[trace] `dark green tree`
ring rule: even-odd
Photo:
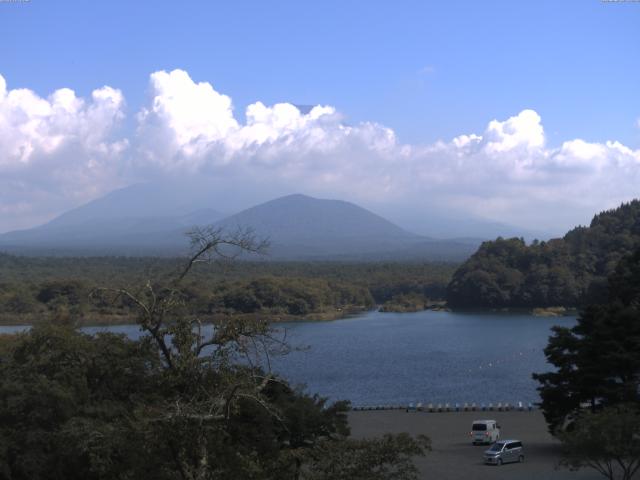
[[[303,478],[307,480],[403,480],[416,478],[418,471],[412,460],[413,456],[423,456],[431,447],[429,439],[423,436],[413,439],[407,434],[392,435],[388,434],[380,438],[371,440],[347,440],[335,442],[323,441],[317,448],[310,451],[307,457]]]
[[[559,434],[564,448],[564,455],[561,464],[573,470],[586,467],[594,469],[609,480],[631,480],[640,467],[640,412],[637,405],[621,405],[607,408],[597,413],[587,413],[577,420],[570,431],[566,431]]]
[[[0,480],[151,479],[208,480],[217,479],[285,479],[346,478],[356,464],[361,478],[409,480],[417,478],[412,456],[426,453],[426,442],[405,436],[389,436],[381,440],[350,440],[346,416],[347,402],[328,404],[326,400],[294,389],[268,370],[268,357],[286,348],[263,319],[230,316],[207,327],[190,308],[190,296],[183,284],[196,265],[217,256],[233,256],[239,251],[259,252],[265,247],[247,231],[228,236],[219,230],[207,229],[192,233],[193,254],[172,279],[156,278],[134,288],[101,289],[93,295],[101,301],[122,301],[136,311],[142,337],[137,342],[114,334],[85,335],[73,328],[74,321],[37,327],[0,345]],[[339,476],[333,476],[334,465],[342,465]]]
[[[158,390],[157,377],[159,366],[148,342],[134,342],[115,334],[83,335],[67,325],[42,325],[3,343],[0,357],[0,479],[41,479],[118,478],[121,472],[136,471],[141,457],[132,447],[138,439],[134,425],[139,401],[152,399]]]
[[[534,374],[534,378],[540,382],[540,392],[544,414],[552,432],[565,424],[570,416],[578,417],[584,406],[588,406],[593,412],[602,407],[640,401],[640,296],[640,250],[622,260],[609,280],[609,302],[602,305],[591,305],[582,312],[576,325],[571,328],[555,327],[545,351],[548,361],[556,367],[556,371],[542,374]]]
[[[588,227],[577,227],[566,233],[564,237],[542,242],[535,241],[528,245],[520,238],[502,239],[483,243],[475,254],[458,268],[447,288],[447,303],[454,308],[528,308],[557,306],[580,307],[607,299],[602,288],[620,260],[640,246],[640,200],[634,200],[615,209],[603,212],[595,216]]]

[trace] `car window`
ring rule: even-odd
[[[496,452],[501,451],[504,445],[505,444],[501,443],[497,442],[498,443],[494,443],[489,450],[491,451],[495,451]]]
[[[518,448],[522,447],[522,443],[520,442],[515,442],[512,444],[512,448]]]
[[[475,431],[483,431],[487,430],[487,425],[478,423],[479,424],[472,424],[472,430]]]

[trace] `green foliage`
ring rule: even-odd
[[[119,467],[128,468],[137,460],[118,436],[125,436],[126,425],[133,417],[137,396],[151,397],[154,389],[152,372],[158,367],[146,342],[132,342],[121,336],[110,334],[100,334],[94,337],[81,334],[66,326],[47,325],[33,328],[29,333],[16,336],[12,348],[3,349],[0,365],[0,457],[3,467],[3,478],[13,479],[64,478],[102,478],[99,473],[111,462],[118,461]]]
[[[378,439],[370,440],[352,440],[348,439],[338,442],[322,442],[317,449],[310,452],[308,465],[302,477],[306,480],[408,480],[417,478],[418,471],[412,460],[414,456],[423,456],[431,449],[430,440],[422,435],[415,440],[407,434],[392,435],[388,434]]]
[[[501,239],[483,243],[477,252],[456,271],[447,289],[447,301],[451,306],[459,308],[545,307],[556,306],[574,307],[606,299],[606,292],[603,288],[607,278],[621,259],[640,245],[640,201],[635,200],[614,210],[602,212],[594,217],[589,227],[576,227],[562,238],[526,245],[523,239]]]
[[[429,306],[430,304],[423,296],[417,293],[412,293],[404,294],[400,293],[395,295],[381,306],[381,311],[390,312],[413,312],[423,310]]]
[[[610,407],[596,413],[585,413],[577,420],[570,431],[562,432],[559,436],[563,444],[564,452],[563,465],[573,470],[585,467],[594,469],[606,478],[610,480],[617,478],[624,480],[631,480],[640,467],[640,412],[637,404]]]
[[[148,479],[173,480],[254,479],[258,480],[352,478],[411,480],[417,478],[412,456],[425,454],[428,440],[401,435],[369,440],[350,440],[346,413],[349,407],[347,402],[328,403],[325,399],[292,389],[286,382],[260,367],[259,356],[281,345],[264,319],[229,316],[217,320],[209,334],[204,334],[198,312],[203,306],[202,299],[184,279],[196,263],[220,246],[229,245],[252,249],[250,237],[224,237],[217,231],[206,231],[195,240],[198,250],[174,278],[159,277],[129,288],[101,289],[93,295],[101,306],[113,302],[133,313],[144,334],[136,341],[114,334],[86,335],[73,328],[75,313],[69,311],[63,322],[37,325],[26,333],[0,338],[0,480]],[[284,279],[252,282],[248,297],[241,297],[233,284],[214,298],[232,298],[244,307],[258,301],[260,307],[273,308],[302,299],[313,309],[319,300],[350,301],[362,292],[326,286],[317,292],[309,292],[310,284],[293,287]],[[78,283],[55,282],[37,288],[46,304],[65,297],[65,305],[75,305]],[[271,295],[282,296],[268,305]]]
[[[593,411],[603,406],[640,402],[640,301],[640,249],[634,254],[623,259],[610,279],[609,300],[606,304],[588,306],[581,314],[576,325],[572,328],[555,327],[545,351],[548,361],[556,367],[556,371],[533,375],[542,384],[539,388],[544,413],[552,432],[557,431],[570,416],[578,415],[582,405],[589,405]]]
[[[404,295],[416,299],[417,304],[443,298],[446,286],[455,268],[455,264],[435,263],[389,263],[287,262],[242,262],[233,263],[201,264],[194,267],[182,287],[182,293],[188,301],[190,310],[204,318],[220,314],[246,314],[266,316],[273,318],[338,316],[343,312],[367,309]],[[133,322],[134,311],[132,303],[123,298],[113,302],[89,297],[92,291],[106,284],[115,284],[133,286],[143,284],[149,277],[159,283],[167,281],[180,269],[179,259],[157,258],[100,257],[90,258],[55,258],[17,257],[0,254],[0,324],[32,324],[67,315],[84,324]]]
[[[331,281],[323,279],[266,277],[248,281],[239,281],[232,284],[223,283],[210,298],[210,305],[217,310],[228,310],[232,312],[301,315],[326,311],[331,308],[346,308],[356,306],[363,308],[370,308],[374,305],[374,301],[367,289],[360,286],[354,286],[341,282]]]
[[[325,399],[292,390],[284,381],[274,378],[255,397],[246,391],[246,380],[265,373],[232,364],[222,365],[220,355],[217,362],[195,362],[175,356],[174,367],[169,369],[149,337],[136,342],[114,334],[85,335],[68,326],[45,325],[14,337],[0,351],[0,478],[11,480],[132,478],[183,479],[181,471],[204,466],[204,478],[254,479],[319,478],[354,478],[415,479],[412,457],[423,453],[424,442],[401,436],[368,441],[348,441],[347,402],[328,404]],[[229,415],[214,416],[215,399],[227,399],[231,391],[236,399],[225,405]],[[354,465],[358,465],[359,477],[349,477]],[[334,477],[333,471],[344,472]]]

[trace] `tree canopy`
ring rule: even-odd
[[[638,404],[640,400],[640,249],[633,254],[622,259],[609,280],[608,301],[602,304],[594,304],[586,307],[573,328],[555,327],[545,351],[548,361],[556,367],[555,371],[533,375],[540,383],[539,389],[544,413],[551,430],[556,431],[565,424],[568,418],[579,416],[586,404],[592,412],[607,406],[622,404]]]
[[[475,254],[457,270],[447,288],[447,303],[454,308],[466,308],[481,307],[487,308],[520,307],[525,308],[558,306],[577,307],[606,299],[606,282],[620,260],[640,246],[640,200],[634,200],[615,209],[603,212],[594,217],[589,227],[577,227],[567,233],[564,237],[543,242],[535,241],[528,245],[521,238],[503,239],[483,243]]]
[[[376,304],[398,303],[398,299],[409,298],[423,306],[431,301],[444,299],[445,289],[457,265],[441,263],[268,262],[250,258],[241,261],[204,263],[196,265],[182,283],[182,290],[189,298],[189,309],[203,318],[220,315],[257,315],[274,320],[335,318],[346,312],[368,310]],[[89,292],[104,285],[137,286],[151,278],[155,283],[168,281],[182,265],[180,259],[121,257],[52,257],[48,258],[20,257],[0,254],[0,324],[35,324],[62,315],[71,315],[82,324],[134,323],[135,310],[130,302],[121,299],[115,302],[90,301]]]
[[[575,470],[584,467],[592,468],[609,480],[631,480],[640,468],[640,411],[637,405],[619,405],[608,407],[597,413],[587,413],[580,418],[570,431],[561,432],[559,435],[563,443],[564,451],[563,465]]]
[[[129,303],[144,334],[138,341],[107,332],[89,336],[73,328],[73,314],[58,318],[58,322],[38,325],[25,333],[3,338],[0,344],[0,480],[144,479],[191,480],[233,479],[267,479],[318,480],[362,478],[414,480],[417,472],[412,457],[425,454],[429,447],[428,439],[398,435],[366,440],[350,440],[346,414],[348,402],[329,403],[326,399],[292,388],[259,360],[276,353],[283,345],[263,319],[230,316],[205,329],[197,313],[191,309],[191,299],[183,283],[194,265],[225,245],[248,250],[260,249],[249,236],[229,236],[214,230],[195,233],[194,253],[177,275],[166,280],[153,279],[133,287],[104,288],[95,292],[92,298],[102,302],[121,300]]]

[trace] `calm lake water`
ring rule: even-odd
[[[335,399],[348,398],[354,405],[405,404],[410,402],[439,403],[537,402],[539,398],[531,373],[550,370],[543,352],[553,325],[570,326],[576,323],[573,317],[548,318],[525,315],[486,313],[476,314],[425,311],[407,314],[372,312],[363,316],[327,323],[299,323],[286,325],[289,340],[294,344],[309,345],[309,349],[277,360],[274,369],[282,372],[293,383],[307,382],[308,390]]]
[[[306,384],[308,391],[335,399],[349,399],[354,405],[405,404],[410,402],[441,403],[535,402],[539,399],[531,373],[550,370],[543,353],[552,325],[571,326],[576,322],[574,317],[545,318],[519,314],[423,312],[405,314],[372,312],[360,316],[329,322],[307,322],[279,324],[277,328],[286,330],[288,343],[306,348],[272,360],[273,369],[294,384]],[[126,334],[134,338],[139,336],[138,326],[91,327],[84,330],[91,333],[105,329]],[[16,327],[0,327],[1,333]]]

